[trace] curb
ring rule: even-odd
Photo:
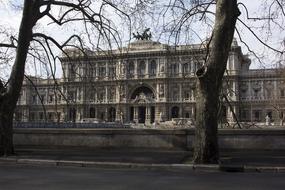
[[[216,171],[225,172],[254,172],[263,173],[267,172],[272,173],[285,173],[285,166],[257,166],[235,165],[221,165],[187,164],[151,164],[133,163],[111,162],[106,162],[84,161],[60,160],[37,159],[23,158],[0,158],[0,163],[17,164],[39,165],[52,166],[63,166],[82,167],[86,167],[109,168],[118,168],[116,169],[122,168],[143,169],[154,170],[156,169],[175,170],[202,171],[212,172]]]

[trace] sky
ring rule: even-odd
[[[265,68],[276,67],[276,64],[280,59],[284,65],[284,56],[282,57],[279,56],[274,52],[269,49],[264,47],[254,36],[249,29],[245,28],[239,21],[237,27],[243,39],[248,45],[261,59],[261,64],[252,54],[248,52],[247,47],[241,43],[237,34],[235,36],[239,44],[242,48],[243,54],[249,54],[252,60],[252,64],[251,68]],[[18,0],[0,0],[0,28],[4,28],[11,33],[17,34],[21,18],[22,10],[11,6],[11,4],[16,5],[20,5],[24,1]],[[246,14],[245,9],[241,6],[239,6],[242,12],[240,19],[245,20],[251,30],[257,31],[256,34],[263,39],[266,39],[266,43],[275,48],[279,50],[284,50],[284,42],[282,46],[282,41],[285,37],[285,30],[280,30],[274,26],[270,32],[263,30],[262,31],[258,28],[262,26],[263,21],[261,22],[257,20],[246,21]],[[43,18],[38,24],[34,30],[42,32],[54,36],[54,38],[60,41],[63,39],[67,39],[67,36],[76,33],[80,32],[79,28],[83,27],[79,25],[75,26],[70,26],[67,28],[60,28],[55,25],[51,25],[49,19]],[[238,2],[244,3],[248,9],[248,13],[250,17],[261,17],[267,12],[262,12],[259,5],[261,5],[261,0],[241,0]],[[160,35],[158,35],[159,31],[157,31],[159,27],[156,28],[156,23],[150,23],[150,26],[153,33],[153,40],[160,40],[160,42],[164,43],[168,42]],[[130,32],[125,32],[130,28],[119,28],[122,32],[123,40],[123,45],[126,45],[129,39]],[[197,29],[199,27],[199,33],[202,34],[202,38],[206,38],[209,33],[207,29],[203,29],[202,25],[193,26],[192,28]],[[119,23],[116,25],[121,26],[120,22],[117,16],[112,16],[113,9],[107,8],[109,12],[108,16],[112,15],[111,16],[114,22]],[[147,21],[146,23],[141,25],[141,27],[135,26],[131,32],[135,32],[137,28],[138,29],[148,25]],[[199,41],[194,38],[192,42],[196,43]],[[281,25],[285,27],[285,24],[280,20]],[[54,11],[57,12],[56,8]],[[31,68],[34,66],[30,66]],[[1,43],[1,37],[0,40]]]

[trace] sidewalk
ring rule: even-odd
[[[25,164],[34,164],[62,166],[98,167],[127,168],[163,169],[177,169],[196,170],[215,171],[244,172],[285,172],[285,151],[269,151],[226,151],[220,153],[220,159],[221,161],[219,165],[198,165],[189,163],[192,157],[192,151],[176,150],[141,149],[86,149],[50,149],[28,148],[18,148],[15,156],[4,157],[0,157],[0,163]]]

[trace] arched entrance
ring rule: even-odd
[[[171,113],[171,117],[174,118],[178,118],[179,116],[179,107],[175,106],[173,108],[172,106]]]
[[[89,109],[89,117],[91,118],[95,118],[95,109],[96,108],[92,107]]]
[[[139,106],[138,109],[138,123],[145,123],[146,117],[146,106]]]
[[[69,117],[70,121],[75,122],[76,120],[76,109],[74,108],[70,108],[69,111]]]
[[[130,107],[130,120],[135,122],[138,123],[150,123],[154,122],[155,118],[155,109],[154,105],[153,105],[155,101],[154,96],[155,98],[153,91],[149,87],[143,86],[141,86],[134,90],[130,97],[130,103],[132,103],[132,105]]]
[[[110,107],[112,108],[109,108],[108,113],[109,114],[108,117],[109,115],[108,120],[110,122],[114,122],[116,117],[116,109],[114,107]]]

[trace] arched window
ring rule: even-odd
[[[185,118],[190,118],[190,114],[191,113],[187,112],[186,111]]]
[[[116,109],[114,107],[110,107],[112,108],[109,108],[108,113],[109,114],[108,121],[110,122],[114,122],[116,117]]]
[[[91,118],[95,118],[95,108],[91,107],[89,110],[89,117]]]
[[[152,76],[156,75],[157,65],[155,60],[153,60],[151,61],[150,72],[151,77]]]
[[[134,75],[134,63],[132,60],[130,63],[129,61],[128,68],[128,74],[131,79]]]
[[[179,107],[175,106],[173,108],[172,106],[171,113],[171,117],[174,118],[178,118],[179,116]]]
[[[75,122],[76,120],[76,109],[74,108],[70,108],[69,113],[69,117],[70,121]]]
[[[170,74],[172,75],[176,75],[178,72],[178,68],[179,70],[178,65],[177,63],[173,63],[171,64],[170,65]]]
[[[184,63],[183,66],[183,74],[187,74],[190,73],[190,64],[188,63]]]
[[[138,72],[137,72],[139,76],[144,76],[145,74],[145,70],[146,66],[144,61],[140,61],[138,67]]]

